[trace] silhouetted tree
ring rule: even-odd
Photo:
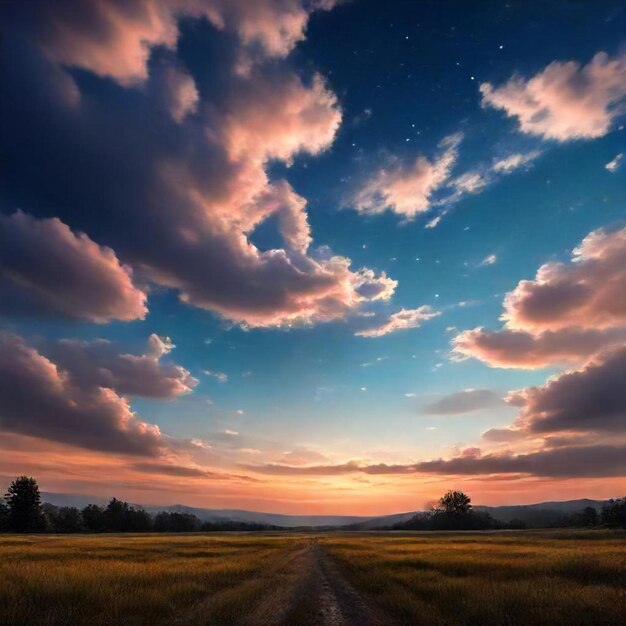
[[[154,520],[153,530],[157,532],[193,532],[200,530],[201,522],[194,514],[175,512],[168,512],[162,511],[157,514]]]
[[[599,515],[597,510],[593,507],[585,507],[578,517],[578,522],[580,526],[587,527],[596,527],[599,523]]]
[[[461,491],[448,491],[439,499],[439,510],[447,514],[456,515],[466,515],[472,510],[471,498]]]
[[[611,499],[602,509],[601,516],[602,524],[611,527],[626,528],[626,497],[619,499]]]
[[[153,524],[152,519],[148,512],[141,508],[137,509],[133,507],[129,507],[127,513],[127,532],[146,532],[151,530]]]
[[[92,532],[101,532],[105,530],[105,525],[104,510],[99,506],[95,504],[89,504],[82,509],[82,516],[83,522],[87,531]]]
[[[58,511],[53,527],[53,531],[59,533],[76,533],[84,531],[85,529],[81,513],[76,507],[61,507]]]
[[[0,502],[0,532],[4,531],[8,529],[8,518],[9,516],[8,511],[8,507],[4,503]]]
[[[524,521],[517,518],[512,518],[506,525],[507,528],[512,529],[523,529],[527,528],[527,524]]]
[[[150,530],[152,526],[152,520],[149,514],[143,509],[136,509],[132,507],[126,502],[113,498],[109,503],[103,512],[104,530],[108,532],[144,532]]]
[[[128,513],[129,507],[128,503],[112,498],[103,513],[104,525],[104,530],[110,532],[126,532],[128,529]]]
[[[39,488],[34,478],[21,476],[11,483],[5,496],[5,500],[8,508],[8,530],[15,532],[40,532],[46,530],[46,520],[41,505],[41,500]]]
[[[418,513],[410,520],[395,525],[393,529],[422,530],[482,530],[505,526],[498,523],[486,512],[479,512],[472,510],[471,499],[461,491],[449,491],[440,498],[436,508],[429,512]]]

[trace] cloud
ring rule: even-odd
[[[490,254],[481,261],[480,266],[485,266],[494,265],[497,261],[497,255],[495,254]]]
[[[496,87],[489,83],[483,83],[480,87],[483,105],[503,110],[508,116],[516,117],[522,132],[560,141],[598,138],[608,133],[614,120],[624,112],[623,101],[626,96],[626,63],[623,56],[612,58],[600,51],[586,66],[574,61],[552,63],[529,80],[515,74],[508,82]]]
[[[5,113],[10,120],[5,145],[13,156],[6,178],[10,182],[7,195],[15,205],[34,206],[108,246],[147,281],[177,291],[183,303],[208,310],[245,327],[291,326],[341,319],[369,301],[390,299],[397,282],[368,268],[351,268],[350,259],[333,254],[327,247],[313,245],[305,200],[283,179],[270,178],[269,167],[276,160],[289,164],[301,153],[316,155],[331,145],[343,116],[336,97],[318,74],[303,79],[282,62],[262,63],[267,56],[282,57],[302,38],[310,9],[331,7],[332,3],[285,1],[168,3],[139,0],[127,6],[98,0],[74,12],[66,1],[44,5],[56,27],[48,29],[50,41],[41,41],[21,4],[11,3],[13,18],[7,22],[12,57],[19,60],[8,69]],[[201,88],[207,77],[193,76],[173,48],[179,36],[176,21],[185,15],[193,19],[207,16],[212,25],[238,36],[219,39],[224,62],[211,68],[212,89]],[[76,66],[116,80],[124,88],[105,88],[97,82],[80,81],[80,114],[69,114],[67,104],[59,99],[48,79],[62,64]],[[261,251],[250,240],[257,227],[274,217],[283,241],[281,247]],[[242,73],[234,62],[244,54],[254,56],[255,72]],[[206,41],[219,36],[205,23],[197,20]],[[127,88],[139,80],[146,81],[146,89]],[[149,54],[153,46],[171,48],[165,52]]]
[[[215,378],[218,382],[223,383],[228,382],[228,376],[223,372],[208,370],[206,369],[201,371],[206,376]]]
[[[166,475],[171,476],[189,478],[205,478],[209,477],[213,478],[222,477],[217,473],[198,468],[161,463],[152,463],[142,462],[140,463],[134,463],[131,468],[145,473]]]
[[[165,443],[158,427],[142,421],[132,412],[127,401],[112,389],[100,386],[88,385],[83,386],[68,373],[27,343],[19,336],[5,332],[0,334],[0,429],[7,431],[64,443],[93,450],[134,455],[157,456]]]
[[[534,281],[524,280],[505,298],[503,319],[509,328],[533,331],[556,330],[574,326],[584,328],[613,328],[626,326],[626,227],[612,232],[600,229],[590,233],[574,251],[570,263],[548,263],[540,267]]]
[[[523,280],[504,298],[504,328],[497,331],[478,328],[461,332],[452,339],[453,358],[477,358],[492,366],[531,369],[557,363],[579,363],[599,350],[624,341],[626,335],[626,229],[611,231],[600,229],[590,233],[574,251],[570,263],[547,263],[540,267],[534,280]]]
[[[101,323],[116,319],[123,320],[143,319],[147,312],[146,294],[133,284],[131,270],[121,264],[112,249],[98,245],[83,233],[75,233],[58,219],[38,219],[19,211],[9,215],[0,215],[0,313],[7,315],[46,315],[87,320]]]
[[[604,432],[623,433],[626,414],[626,344],[600,354],[592,359],[582,368],[564,373],[550,379],[542,387],[532,387],[508,394],[507,401],[522,408],[518,421],[518,427],[530,433],[581,432]]]
[[[65,339],[45,345],[41,350],[48,358],[71,377],[74,384],[83,388],[92,387],[103,387],[111,389],[120,394],[166,399],[173,398],[192,391],[198,381],[182,366],[160,363],[161,356],[168,353],[174,346],[168,338],[161,338],[153,334],[149,340],[149,350],[145,355],[121,354],[115,345],[106,340],[86,341]]]
[[[207,18],[215,28],[238,35],[243,48],[241,61],[242,67],[253,62],[255,56],[284,57],[303,39],[310,12],[314,10],[332,8],[333,1],[304,3],[299,0],[177,0],[129,0],[125,2],[110,0],[92,0],[86,4],[72,0],[57,0],[52,3],[43,0],[20,7],[18,3],[8,3],[7,16],[39,46],[50,59],[61,65],[84,69],[103,77],[110,77],[126,87],[145,81],[148,76],[148,62],[153,48],[158,46],[173,49],[177,43],[180,35],[178,23],[181,17]]]
[[[447,460],[440,459],[418,463],[414,469],[420,473],[452,475],[519,474],[534,476],[562,478],[622,476],[626,475],[626,446],[618,445],[600,445],[596,446],[576,446],[538,451],[521,454],[491,454],[480,457],[458,457]]]
[[[421,155],[410,165],[401,164],[395,160],[387,169],[382,169],[356,193],[352,203],[357,211],[364,214],[377,214],[389,210],[401,215],[406,219],[411,220],[421,213],[428,211],[431,207],[434,193],[443,186],[448,179],[458,156],[458,146],[462,139],[461,133],[446,137],[439,145],[441,152],[437,158],[432,161]]]
[[[624,155],[623,153],[618,153],[612,160],[605,165],[605,169],[610,172],[613,173],[619,170],[622,164]]]
[[[438,459],[418,462],[413,464],[361,464],[355,460],[335,465],[295,466],[273,464],[245,466],[250,470],[261,474],[304,476],[342,475],[352,473],[362,473],[372,475],[394,475],[421,474],[451,476],[475,476],[497,474],[506,474],[561,478],[622,476],[626,475],[626,445],[591,445],[549,449],[520,454],[505,453],[480,455],[479,449],[471,448],[468,453],[449,459]]]
[[[459,196],[469,193],[477,193],[483,190],[489,182],[486,176],[479,172],[475,171],[469,171],[455,178],[450,184],[455,190],[456,194]]]
[[[495,161],[492,167],[492,170],[497,173],[509,174],[519,168],[528,165],[540,155],[540,151],[535,150],[527,153],[514,153],[503,158]]]
[[[162,82],[163,86],[162,94],[166,106],[174,120],[179,123],[183,121],[186,116],[196,111],[199,103],[199,94],[193,78],[183,69],[173,66],[168,65],[163,70]]]
[[[455,358],[476,358],[493,367],[507,368],[534,369],[560,363],[565,364],[577,363],[589,355],[617,342],[626,340],[626,329],[607,329],[603,330],[570,328],[554,331],[546,331],[536,334],[525,331],[506,329],[493,331],[479,327],[474,329],[461,332],[453,338],[453,354]]]
[[[433,415],[453,415],[466,413],[497,406],[503,403],[501,396],[489,389],[468,389],[444,396],[434,402],[427,404],[422,407],[422,413]]]
[[[433,309],[427,305],[423,305],[415,309],[403,309],[390,315],[387,321],[380,325],[372,328],[357,331],[354,335],[364,337],[380,337],[400,330],[404,330],[419,327],[422,322],[429,320],[440,315],[442,313]]]

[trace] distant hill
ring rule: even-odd
[[[599,510],[606,504],[606,500],[581,499],[566,501],[551,501],[528,505],[499,506],[495,507],[483,506],[474,506],[476,510],[488,512],[495,519],[507,523],[515,519],[519,520],[532,527],[549,526],[557,524],[564,516],[581,511],[588,506]]]
[[[406,521],[415,515],[416,511],[380,516],[287,515],[232,509],[208,509],[177,504],[160,506],[148,505],[142,507],[152,514],[161,511],[191,513],[203,521],[216,522],[230,521],[265,524],[286,528],[339,528],[347,530],[374,530],[392,526],[397,523]],[[578,500],[545,502],[527,505],[499,506],[474,506],[476,510],[488,512],[494,519],[507,523],[515,519],[522,521],[530,527],[552,526],[556,524],[566,515],[580,511],[588,506],[599,509],[605,504],[605,500],[580,499]],[[103,504],[109,502],[107,498],[70,494],[42,492],[42,501],[59,506],[75,506],[81,508],[90,503]]]

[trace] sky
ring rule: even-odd
[[[626,486],[626,13],[623,2],[292,0],[65,0],[4,1],[0,6],[2,38],[0,233],[0,484],[22,474],[34,475],[44,491],[129,499],[133,502],[310,514],[382,514],[421,508],[451,488],[463,489],[480,505],[623,496]]]

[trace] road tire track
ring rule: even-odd
[[[305,548],[298,550],[277,579],[277,586],[260,603],[244,623],[248,626],[390,626],[395,623],[366,601],[345,578],[318,542],[313,538]]]

